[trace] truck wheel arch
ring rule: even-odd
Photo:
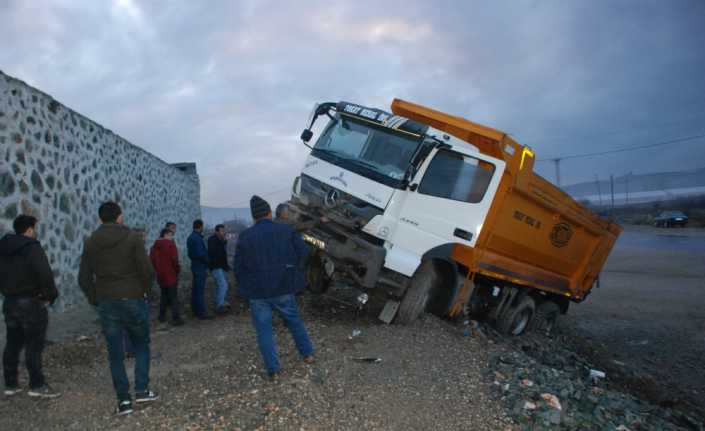
[[[459,290],[459,284],[461,271],[463,267],[456,262],[450,257],[455,244],[451,243],[447,243],[436,247],[426,252],[422,257],[422,263],[429,260],[433,262],[437,272],[442,279],[442,290],[435,292],[433,297],[428,304],[428,311],[439,316],[444,316],[450,308]]]

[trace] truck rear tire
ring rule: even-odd
[[[524,296],[516,305],[509,308],[498,320],[498,328],[502,334],[514,336],[521,335],[530,325],[535,313],[536,307],[535,301],[529,296]]]
[[[419,318],[421,314],[425,311],[433,292],[438,285],[441,279],[432,261],[425,261],[417,270],[413,276],[400,304],[395,321],[397,323],[404,324],[408,324]]]
[[[560,307],[557,303],[551,300],[545,300],[538,305],[536,312],[530,326],[530,330],[547,335],[550,335],[554,330],[561,312]]]

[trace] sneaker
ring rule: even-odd
[[[309,355],[304,358],[303,361],[306,364],[312,364],[314,363],[314,359],[313,355]]]
[[[173,326],[183,326],[185,322],[180,318],[178,319],[176,319],[172,322]]]
[[[221,316],[227,314],[228,310],[225,306],[221,306],[216,308],[216,315]]]
[[[127,415],[133,413],[133,411],[132,404],[130,400],[119,401],[118,406],[116,412],[117,415]]]
[[[144,392],[136,393],[135,396],[135,402],[138,403],[144,403],[151,402],[159,400],[159,396],[156,392],[152,391],[146,391]]]
[[[60,396],[60,393],[53,390],[49,385],[45,384],[43,386],[29,390],[28,395],[35,398],[56,398]]]
[[[7,396],[12,396],[22,392],[22,388],[18,387],[6,387],[4,391],[4,395]]]
[[[206,315],[200,316],[197,317],[197,319],[202,321],[209,320],[213,320],[215,316],[207,314]]]

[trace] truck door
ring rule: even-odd
[[[478,153],[443,147],[434,149],[416,174],[408,190],[401,192],[388,209],[389,216],[395,217],[397,222],[389,241],[387,267],[409,275],[427,251],[443,244],[458,243],[473,247],[482,228],[486,216],[495,194],[504,169],[504,162]],[[400,265],[401,260],[406,262]]]

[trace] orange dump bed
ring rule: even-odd
[[[427,124],[476,146],[480,152],[505,161],[506,169],[475,247],[456,246],[452,257],[470,270],[468,278],[477,274],[562,295],[576,301],[584,299],[602,268],[617,238],[622,230],[620,226],[598,216],[552,184],[533,172],[534,154],[529,148],[519,144],[503,132],[415,104],[396,99],[392,105],[392,111],[396,114]]]

